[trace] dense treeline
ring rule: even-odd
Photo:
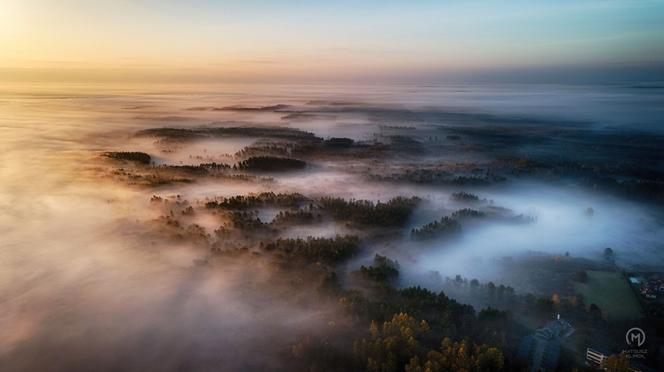
[[[505,181],[506,177],[486,171],[481,174],[477,174],[473,173],[469,174],[452,172],[444,170],[428,169],[422,169],[410,170],[404,172],[385,175],[376,174],[372,174],[370,178],[381,181],[410,182],[420,184],[433,184],[463,186],[483,186]]]
[[[433,349],[427,348],[427,340],[430,336],[431,330],[428,323],[424,320],[418,320],[406,313],[397,313],[380,327],[373,321],[370,327],[370,338],[355,342],[354,353],[358,359],[366,361],[365,370],[379,372],[404,371],[408,372],[439,371],[478,371],[487,372],[500,371],[504,365],[504,356],[498,348],[485,345],[472,344],[466,341],[455,342],[445,337],[438,348]]]
[[[394,284],[399,275],[399,263],[384,256],[377,254],[374,257],[373,264],[370,266],[361,266],[359,271],[357,272],[361,278],[373,281],[383,285],[390,284]]]
[[[456,342],[451,341],[449,338],[444,338],[439,349],[429,351],[425,357],[414,356],[405,367],[405,372],[435,372],[458,371],[481,372],[492,372],[502,370],[505,364],[505,358],[501,350],[495,347],[491,347],[485,344],[470,344],[466,341]]]
[[[312,209],[298,209],[296,210],[289,210],[281,211],[276,215],[271,223],[278,226],[281,225],[301,225],[308,224],[316,222],[320,222],[322,219],[321,215],[313,212]]]
[[[485,212],[467,208],[454,211],[450,216],[443,216],[440,220],[429,223],[419,228],[413,228],[411,231],[411,238],[418,240],[424,240],[445,237],[451,237],[461,232],[462,227],[459,221],[462,220],[474,218],[483,218],[487,216]],[[510,221],[514,220],[518,220],[521,216],[511,217]]]
[[[189,177],[200,177],[208,175],[208,168],[202,166],[192,165],[180,165],[164,164],[154,167],[153,169],[159,172],[165,172],[169,173],[178,174]]]
[[[337,236],[333,238],[308,237],[307,239],[281,239],[262,245],[265,251],[272,252],[284,256],[285,258],[300,259],[313,262],[321,262],[329,264],[335,264],[352,257],[358,253],[360,249],[360,242],[358,237],[354,236]]]
[[[473,308],[468,305],[461,304],[449,298],[442,292],[438,293],[419,287],[413,287],[398,289],[388,285],[368,296],[352,290],[345,291],[341,297],[341,303],[349,313],[376,324],[383,322],[388,322],[397,314],[403,313],[426,322],[428,329],[419,341],[427,348],[434,348],[438,346],[443,338],[464,339],[485,343],[498,347],[505,347],[506,332],[511,320],[508,313],[491,309],[485,310],[476,315]],[[402,359],[402,363],[408,363],[410,359],[419,353],[415,353],[406,358]],[[369,360],[363,359],[365,367]],[[403,364],[396,370],[403,370]]]
[[[237,169],[270,172],[281,171],[300,170],[306,167],[307,163],[301,160],[289,158],[266,156],[258,156],[254,157],[251,157],[245,160],[241,161],[236,165]]]
[[[365,200],[346,200],[339,198],[326,197],[319,200],[320,207],[331,215],[334,219],[369,226],[397,227],[406,224],[414,209],[421,200],[416,197],[407,198],[403,197],[397,197],[392,199],[385,203],[381,202],[376,203]]]
[[[230,169],[230,165],[223,163],[211,162],[209,163],[201,163],[198,167],[211,171],[221,170]]]
[[[472,329],[474,316],[474,311],[471,306],[459,304],[441,292],[437,294],[429,290],[419,287],[413,287],[401,289],[396,289],[392,287],[386,287],[380,292],[374,293],[370,296],[365,296],[361,292],[353,290],[345,291],[339,300],[348,313],[369,321],[374,320],[380,322],[388,320],[396,313],[405,312],[421,319],[425,319],[434,330],[453,338],[460,338],[473,333]]]
[[[423,240],[436,238],[453,236],[461,232],[461,225],[453,218],[445,216],[439,220],[425,225],[419,228],[415,228],[411,230],[411,237],[417,240]]]
[[[206,203],[206,208],[219,208],[233,210],[243,210],[262,207],[277,207],[294,208],[305,202],[309,201],[309,199],[298,193],[285,193],[263,192],[258,194],[240,195],[224,198],[218,201],[211,201]]]
[[[151,164],[151,157],[149,154],[142,152],[104,152],[103,156],[113,159],[119,160],[130,161],[139,163],[144,164]]]
[[[480,201],[480,197],[476,195],[471,193],[463,192],[457,192],[452,194],[451,198],[452,200],[468,202],[476,202]]]
[[[365,329],[333,339],[314,339],[307,337],[293,346],[292,353],[300,367],[309,370],[346,371],[350,370],[383,371],[452,371],[456,370],[479,371],[499,371],[511,367],[501,349],[506,346],[505,336],[512,321],[508,313],[492,309],[482,310],[477,316],[471,306],[459,304],[442,293],[437,293],[418,287],[397,289],[388,284],[368,293],[355,290],[343,290],[338,284],[325,286],[338,298],[344,310],[355,319],[355,324]]]
[[[293,209],[300,207],[304,204],[309,203],[308,207],[304,209],[281,211],[276,218],[279,222],[310,223],[315,219],[320,220],[322,217],[321,213],[316,213],[316,210],[329,214],[335,220],[344,221],[366,226],[389,227],[397,227],[405,225],[420,200],[415,197],[408,198],[400,197],[393,198],[387,202],[373,202],[365,200],[347,200],[340,198],[325,197],[318,200],[312,200],[299,193],[284,193],[264,192],[259,194],[239,195],[211,201],[205,204],[210,210],[215,208],[240,211],[265,207],[276,207]]]
[[[260,231],[258,230],[269,228],[269,225],[261,221],[256,212],[254,211],[232,211],[230,215],[231,222],[234,228],[241,230],[250,231]]]
[[[451,214],[451,218],[455,219],[476,218],[481,218],[486,216],[486,213],[472,209],[466,208],[455,211]]]
[[[245,147],[234,154],[234,157],[242,159],[251,157],[262,156],[273,156],[288,157],[292,151],[293,145],[289,144],[275,143],[256,143]]]
[[[333,138],[326,139],[324,143],[328,146],[340,148],[350,147],[356,142],[352,139],[343,137],[331,137]]]

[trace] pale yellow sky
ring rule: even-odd
[[[595,64],[661,62],[664,57],[664,1],[576,1],[544,2],[446,1],[322,1],[248,0],[242,1],[176,0],[0,0],[0,79],[82,79],[107,77],[121,79],[178,77],[184,79],[293,79],[418,76],[515,67],[584,65]]]

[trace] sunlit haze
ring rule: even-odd
[[[599,0],[542,2],[522,1],[407,1],[232,1],[26,0],[1,0],[0,5],[0,78],[7,80],[57,80],[212,81],[361,81],[512,80],[583,80],[607,80],[644,79],[656,72],[660,78],[664,75],[664,1]]]

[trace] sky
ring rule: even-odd
[[[664,79],[664,0],[456,1],[362,1],[244,0],[240,1],[182,0],[0,0],[0,80],[98,80],[265,81],[283,82],[376,80],[397,81],[442,81],[452,79],[523,80],[543,78],[554,80],[577,79],[655,81]]]

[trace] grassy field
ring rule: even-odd
[[[609,320],[624,320],[637,318],[641,316],[641,309],[633,291],[626,280],[620,273],[603,271],[587,271],[588,279],[587,283],[577,283],[575,286],[576,293],[582,295],[585,303],[587,304],[596,303],[608,316]]]

